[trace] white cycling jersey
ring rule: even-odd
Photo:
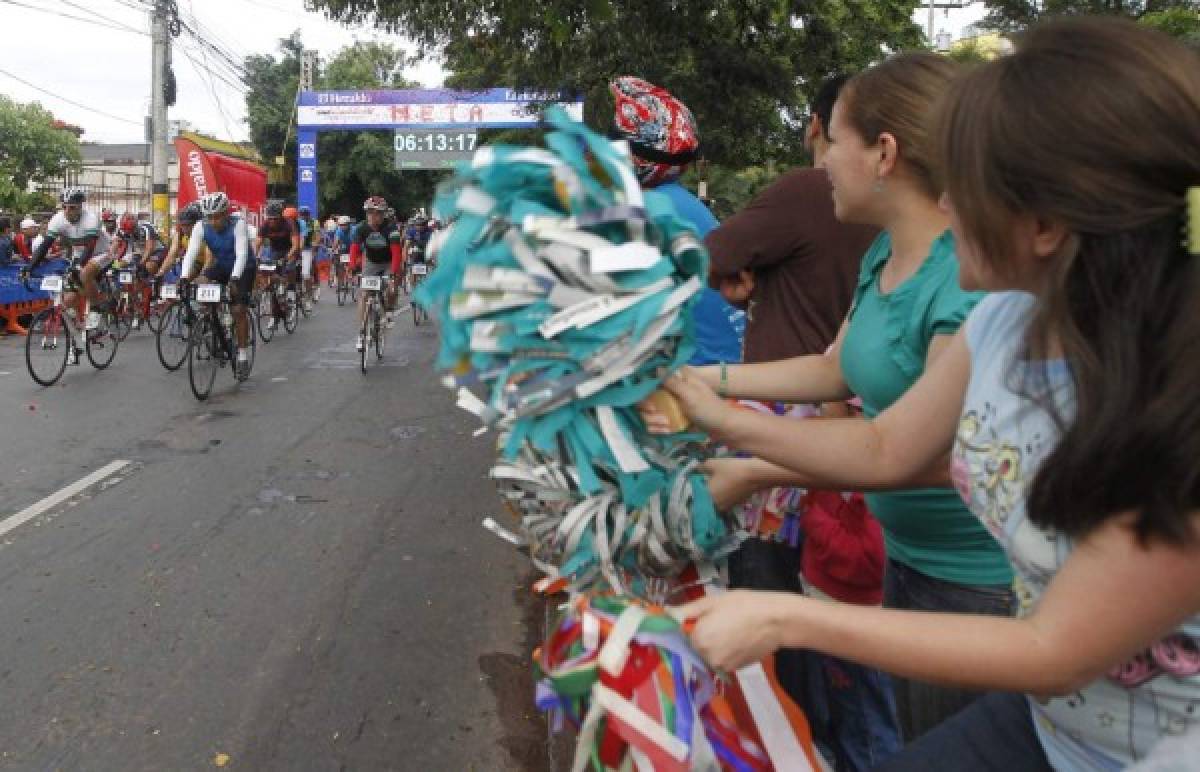
[[[92,256],[106,255],[109,250],[110,242],[108,234],[102,229],[98,216],[93,212],[84,210],[77,223],[71,223],[62,211],[57,212],[48,223],[47,237],[53,238],[62,245],[64,256],[81,253],[87,240],[93,237],[98,238]]]

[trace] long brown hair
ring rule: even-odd
[[[998,273],[1012,251],[1013,217],[1027,213],[1064,226],[1073,234],[1048,271],[1025,342],[1027,359],[1043,359],[1057,347],[1065,356],[1074,385],[1074,408],[1070,417],[1055,412],[1063,437],[1036,474],[1027,505],[1033,522],[1079,536],[1118,512],[1137,511],[1137,536],[1184,544],[1194,537],[1187,515],[1200,506],[1200,262],[1181,246],[1187,188],[1200,184],[1200,56],[1165,35],[1116,19],[1079,17],[1037,25],[1021,39],[1015,53],[973,70],[950,89],[936,126],[947,190],[968,238]],[[1045,369],[1022,380],[1017,387],[1052,408],[1045,396]]]
[[[929,197],[935,199],[941,194],[941,185],[937,178],[936,147],[930,132],[930,113],[951,82],[960,73],[960,65],[945,57],[927,52],[911,52],[898,54],[856,75],[847,83],[838,97],[849,123],[867,144],[875,143],[883,132],[891,134],[896,138],[900,158]]]

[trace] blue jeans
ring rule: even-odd
[[[1053,772],[1036,733],[1028,701],[1022,694],[988,693],[878,767],[879,772],[924,772],[943,769],[966,770],[973,772]]]
[[[1017,608],[1011,585],[966,585],[933,578],[895,560],[889,560],[885,573],[884,606],[896,609],[1003,616],[1012,616]],[[893,681],[900,724],[906,741],[913,741],[972,703],[981,693],[930,684],[894,677]]]
[[[809,652],[806,671],[809,678],[810,697],[806,700],[807,717],[812,728],[814,740],[824,755],[833,762],[837,772],[859,772],[871,769],[899,751],[902,746],[890,676],[880,671],[817,652]]]

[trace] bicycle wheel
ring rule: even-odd
[[[177,303],[168,306],[161,319],[156,335],[156,347],[159,360],[167,371],[172,372],[181,367],[188,355],[190,342],[190,327],[187,321],[186,311],[181,304]]]
[[[273,339],[278,322],[274,315],[271,306],[271,296],[266,293],[261,293],[258,299],[255,310],[254,317],[258,334],[264,343],[268,343]]]
[[[293,334],[298,324],[299,316],[298,302],[294,292],[289,291],[280,302],[283,307],[284,316],[283,321],[285,329],[289,334]]]
[[[349,283],[342,276],[338,281],[336,291],[338,305],[343,307],[350,293],[350,288]]]
[[[206,315],[197,319],[193,327],[188,359],[188,368],[191,390],[197,399],[203,401],[210,395],[217,371],[221,365],[221,358],[218,348],[218,342],[211,317]]]
[[[132,328],[133,313],[132,300],[128,292],[120,292],[113,316],[114,318],[113,331],[119,341],[124,341],[129,334]]]
[[[110,365],[114,358],[121,339],[118,318],[114,313],[110,312],[101,315],[97,328],[85,331],[85,347],[88,360],[95,369],[105,369]]]
[[[247,328],[247,346],[248,358],[246,368],[236,367],[237,357],[234,358],[235,365],[232,369],[235,380],[239,382],[243,382],[248,379],[252,371],[255,360],[257,339],[254,333],[258,316],[254,308],[247,308],[246,312],[247,316],[246,320]],[[234,343],[235,353],[237,348],[236,339],[236,326],[234,332]]]
[[[363,340],[362,350],[360,353],[360,369],[363,374],[367,373],[368,353],[371,346],[371,340],[367,337],[370,330],[373,330],[373,321],[374,307],[371,301],[368,299],[367,313],[363,323],[360,329],[360,335]]]
[[[43,310],[34,316],[28,328],[25,342],[27,367],[33,380],[41,386],[51,386],[60,379],[65,369],[73,340],[70,330],[66,326],[60,307],[51,307]]]
[[[373,317],[373,332],[376,355],[377,360],[382,360],[384,349],[384,337],[386,333],[385,327],[382,323],[381,314],[377,306]]]
[[[310,305],[312,301],[309,293],[301,289],[296,296],[295,302],[299,312],[306,318],[310,317],[312,312]]]
[[[149,330],[156,335],[161,327],[162,318],[166,310],[166,305],[163,301],[157,300],[153,300],[150,304],[145,317],[146,324]]]

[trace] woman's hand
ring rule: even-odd
[[[736,408],[718,396],[714,390],[706,384],[692,368],[684,368],[663,382],[663,388],[678,400],[683,411],[694,427],[719,437],[722,429]],[[649,431],[654,434],[670,434],[676,431],[666,414],[651,403],[643,402],[638,408]]]
[[[786,611],[786,604],[795,598],[787,593],[734,590],[694,601],[673,610],[673,616],[695,623],[690,638],[693,647],[711,667],[731,673],[743,667],[760,661],[780,647],[781,641],[779,621]]]
[[[707,484],[715,505],[718,511],[727,511],[741,504],[761,488],[754,473],[757,463],[757,459],[737,458],[715,458],[706,462],[700,469],[707,475]]]

